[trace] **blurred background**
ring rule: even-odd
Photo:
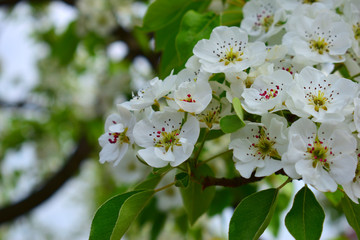
[[[124,162],[115,168],[111,165],[101,165],[98,161],[99,146],[97,140],[104,130],[104,121],[107,116],[116,110],[116,103],[124,101],[147,80],[152,78],[154,69],[158,61],[158,55],[151,51],[150,37],[135,27],[140,25],[148,5],[148,1],[133,1],[129,0],[115,1],[82,0],[74,1],[2,1],[0,6],[0,239],[88,239],[91,221],[98,206],[110,197],[126,190],[129,186],[146,177],[150,170],[133,159],[135,155],[128,154],[128,162]],[[130,83],[130,79],[137,80]]]
[[[104,131],[104,123],[107,116],[116,111],[116,104],[126,100],[149,80],[157,75],[160,55],[154,51],[153,35],[141,31],[142,19],[151,1],[119,0],[74,0],[42,1],[0,0],[0,240],[88,239],[92,219],[96,210],[102,203],[115,194],[125,192],[128,188],[146,177],[151,170],[136,160],[134,152],[130,151],[117,167],[107,164],[101,165],[98,160],[100,148],[97,140]],[[213,207],[190,229],[188,225],[178,189],[171,188],[156,195],[128,233],[125,239],[185,239],[227,239],[228,226],[233,210],[226,206],[238,204],[239,199],[232,197],[236,190],[218,189]],[[286,204],[303,185],[300,181],[284,190],[284,202],[270,228],[264,235],[264,239],[292,239],[284,228],[282,210],[291,208]],[[352,233],[344,218],[334,210],[326,220],[323,239],[344,239]],[[160,186],[173,181],[175,172],[171,172],[161,181]],[[246,186],[237,192],[248,194],[257,190],[254,186]],[[208,149],[215,149],[219,142],[212,142]],[[227,166],[215,166],[220,172]],[[323,196],[323,205],[328,204]],[[221,143],[229,139],[220,139]],[[221,1],[215,1],[215,6]]]

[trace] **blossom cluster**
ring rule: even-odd
[[[100,162],[119,162],[129,147],[135,143],[139,147],[138,156],[151,167],[178,166],[190,158],[198,141],[201,127],[208,130],[220,129],[220,119],[225,116],[235,114],[232,107],[233,99],[238,98],[246,114],[244,127],[231,134],[231,141],[228,148],[233,150],[233,158],[235,167],[243,178],[268,176],[282,169],[290,178],[299,179],[323,192],[335,192],[340,184],[346,193],[356,203],[360,197],[360,133],[360,100],[359,96],[360,50],[360,2],[355,0],[344,1],[326,0],[316,2],[292,0],[250,0],[243,8],[244,17],[240,26],[220,26],[213,29],[209,39],[200,40],[193,49],[193,55],[187,62],[184,69],[176,74],[172,73],[163,80],[156,78],[152,79],[147,87],[138,91],[130,100],[118,105],[119,113],[110,115],[105,123],[105,133],[98,139],[103,148],[100,154]],[[225,76],[225,81],[219,81],[214,77],[220,74]],[[346,70],[349,76],[339,73],[341,68]]]

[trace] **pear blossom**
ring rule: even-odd
[[[359,203],[358,199],[360,198],[360,162],[358,159],[357,168],[356,166],[355,172],[355,176],[352,181],[348,182],[350,183],[342,184],[342,185],[345,192],[349,198],[353,201],[358,204]],[[358,158],[359,160],[359,152],[358,154]]]
[[[323,5],[321,6],[328,8],[326,9],[331,9],[335,7],[336,6],[335,2],[339,0],[277,0],[280,6],[284,9],[288,11],[296,11],[302,4],[312,5],[313,8],[316,5]]]
[[[247,112],[260,115],[264,114],[268,112],[272,112],[280,110],[285,109],[284,103],[286,99],[286,91],[290,86],[294,82],[291,74],[286,71],[278,70],[269,75],[262,75],[255,79],[254,83],[250,87],[245,89],[242,95],[244,99],[243,106]]]
[[[184,113],[167,110],[163,112],[155,112],[148,118],[146,118],[136,123],[133,132],[136,144],[144,148],[138,151],[139,156],[148,164],[153,167],[163,167],[169,164],[173,167],[178,166],[189,158],[194,148],[194,145],[198,138],[200,130],[199,123],[197,119],[191,115],[188,115],[185,123],[183,123],[184,119]]]
[[[345,117],[353,112],[352,102],[358,91],[358,84],[346,79],[333,75],[326,76],[320,71],[311,67],[305,67],[299,74],[295,75],[294,84],[288,91],[289,96],[286,101],[287,108],[294,114],[300,117],[308,117],[313,116],[312,120],[316,122],[340,122],[344,121]]]
[[[129,147],[134,141],[132,132],[136,121],[135,117],[128,110],[121,106],[118,106],[118,110],[120,114],[113,113],[106,119],[105,126],[105,133],[101,135],[99,139],[99,143],[102,148],[100,152],[100,163],[109,162],[114,162],[114,165],[117,165],[126,153]]]
[[[221,117],[225,116],[230,114],[231,109],[231,105],[225,98],[221,98],[221,100],[220,101],[216,99],[212,99],[206,109],[196,116],[200,123],[201,128],[202,127],[206,127],[210,129],[219,129],[220,127],[219,125]]]
[[[278,5],[277,1],[269,0],[253,0],[246,3],[243,8],[244,18],[241,23],[241,29],[245,30],[250,36],[254,37],[258,40],[264,41],[265,40],[279,32],[282,28],[286,20],[285,11]]]
[[[202,71],[199,69],[194,71],[194,69],[183,69],[178,75],[176,79],[176,85],[178,85],[173,94],[170,94],[168,100],[168,104],[175,109],[197,114],[203,111],[207,106],[210,102],[212,98],[212,90],[210,85],[208,81],[210,74]],[[171,101],[173,98],[176,104],[173,104]]]
[[[130,110],[141,110],[154,104],[157,104],[158,100],[168,94],[173,90],[174,90],[175,86],[174,81],[175,83],[176,76],[171,74],[171,75],[164,79],[164,81],[161,80],[157,77],[156,77],[150,81],[148,86],[144,89],[139,90],[136,95],[133,95],[133,97],[130,101],[122,103],[121,105],[129,109]]]
[[[301,118],[292,124],[289,130],[289,143],[287,152],[283,155],[284,170],[290,177],[294,178],[301,177],[305,183],[311,185],[320,191],[324,192],[328,191],[332,192],[336,191],[338,184],[346,184],[353,180],[357,163],[355,152],[357,143],[355,138],[351,134],[346,125],[340,124],[336,124],[322,123],[318,130],[316,126],[310,119]]]
[[[209,83],[202,81],[195,82],[186,82],[182,83],[174,93],[175,101],[181,109],[187,112],[198,114],[204,110],[210,102],[212,98],[212,91]]]
[[[351,48],[351,31],[350,26],[346,23],[337,15],[329,10],[321,8],[314,8],[311,6],[303,7],[299,9],[299,13],[292,16],[287,24],[287,32],[283,37],[283,44],[287,46],[298,62],[313,64],[330,62],[331,63],[342,62],[346,59],[343,56],[347,49]],[[316,16],[313,19],[307,11]]]
[[[244,178],[249,178],[254,170],[256,170],[255,175],[257,177],[270,175],[282,168],[282,162],[280,161],[282,154],[287,150],[287,123],[286,119],[274,114],[266,114],[261,118],[262,124],[254,123],[247,123],[245,127],[232,134],[229,148],[233,150],[233,156],[235,163],[235,167]]]
[[[346,54],[346,60],[344,63],[348,71],[351,76],[354,76],[360,73],[360,55],[358,58],[352,49],[349,49]],[[360,80],[360,76],[359,76],[354,79],[359,82]]]
[[[344,11],[344,15],[343,15],[346,22],[351,26],[352,32],[351,37],[352,45],[352,49],[354,53],[355,53],[357,57],[360,57],[360,1],[348,0],[345,4]]]
[[[248,43],[248,36],[246,32],[237,27],[232,27],[220,26],[213,29],[209,40],[205,39],[199,41],[195,46],[193,50],[194,55],[199,58],[199,61],[203,70],[211,73],[228,72],[238,72],[253,66],[257,66],[263,63],[266,55],[265,44],[261,42]]]

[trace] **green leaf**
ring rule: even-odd
[[[222,117],[220,120],[220,126],[221,130],[225,133],[232,133],[245,126],[245,123],[236,115],[229,115]]]
[[[162,175],[157,175],[151,174],[146,180],[140,183],[134,187],[134,190],[141,190],[154,189],[158,184],[162,178]]]
[[[234,97],[232,101],[234,109],[236,113],[240,120],[241,119],[243,122],[244,118],[244,113],[242,108],[241,103],[239,99],[240,98]]]
[[[209,37],[212,31],[216,27],[220,24],[219,16],[212,12],[201,14],[193,10],[189,10],[183,17],[181,23],[178,35],[176,37],[176,44],[175,42],[178,57],[180,62],[186,62],[187,59],[192,56],[192,52],[195,45],[199,40],[204,39]]]
[[[63,34],[59,36],[59,38],[52,48],[52,54],[59,59],[60,64],[65,65],[69,64],[70,62],[73,58],[79,42],[80,40],[76,32],[76,22],[71,22],[66,30]]]
[[[213,200],[211,203],[208,213],[209,216],[214,216],[217,214],[221,214],[224,209],[229,206],[231,206],[231,205],[233,198],[233,192],[228,188],[222,188],[217,190]]]
[[[232,26],[240,26],[241,21],[243,18],[242,8],[238,6],[231,5],[222,13],[221,18],[221,25]]]
[[[147,191],[142,191],[134,194],[126,200],[123,204],[121,208],[114,228],[110,239],[113,240],[119,240],[125,233],[132,223],[148,202],[151,199],[155,192],[154,190],[145,190]],[[105,238],[100,238],[103,239]]]
[[[210,78],[209,81],[216,81],[222,84],[225,80],[225,78],[226,78],[224,73],[215,73],[217,74],[213,74]]]
[[[292,208],[286,216],[285,220],[285,224],[287,228],[292,235],[296,240],[305,240],[320,239],[321,234],[323,226],[325,215],[323,209],[317,201],[314,195],[310,189],[306,185],[296,194]]]
[[[276,205],[278,193],[277,189],[272,188],[255,193],[249,196],[242,200],[235,210],[230,222],[229,231],[229,240],[237,240],[252,239],[254,240],[259,238],[265,230],[269,223],[274,212]]]
[[[118,195],[110,199],[103,204],[99,208],[96,212],[92,222],[90,235],[89,239],[91,240],[106,239],[110,239],[112,233],[116,223],[120,209],[123,205],[126,200],[135,194],[139,193],[141,191],[133,191]]]
[[[192,9],[196,9],[203,10],[208,6],[211,1],[209,0],[178,0],[174,1],[164,0],[157,0],[151,4],[148,9],[144,17],[143,24],[143,29],[147,31],[155,31],[165,27],[183,16],[188,10]]]
[[[154,217],[154,221],[152,227],[150,236],[150,240],[157,240],[159,235],[164,227],[166,222],[167,214],[162,212],[160,212]]]
[[[215,186],[207,187],[206,189],[202,189],[202,185],[195,181],[191,181],[186,188],[180,188],[181,193],[184,205],[186,211],[191,225],[193,225],[200,216],[207,211],[215,194]],[[202,165],[197,168],[195,174],[196,179],[200,179],[201,177],[210,176],[214,176],[212,170],[206,165]]]
[[[189,175],[187,173],[183,172],[176,174],[175,179],[176,180],[175,185],[177,187],[187,187],[189,183]]]
[[[210,130],[206,138],[206,140],[210,140],[218,138],[224,135],[224,132],[222,130],[218,129],[216,130]]]
[[[349,224],[355,231],[358,238],[359,240],[360,238],[360,206],[359,204],[355,204],[348,196],[346,196],[342,199],[341,203],[343,210],[344,213]]]

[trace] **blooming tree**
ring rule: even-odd
[[[158,0],[151,4],[144,18],[143,29],[155,33],[155,49],[162,51],[160,75],[164,80],[154,79],[129,100],[118,104],[120,112],[109,116],[106,125],[106,133],[98,139],[103,149],[100,155],[100,162],[111,162],[118,163],[129,145],[133,145],[138,160],[153,169],[153,174],[131,191],[114,197],[103,205],[96,213],[90,238],[96,239],[100,226],[97,222],[105,216],[106,208],[114,207],[113,201],[121,201],[116,208],[108,237],[120,237],[124,235],[129,224],[153,196],[175,185],[180,190],[189,221],[192,224],[209,209],[216,190],[213,186],[236,187],[252,183],[262,184],[268,179],[267,189],[253,193],[242,200],[235,209],[229,227],[229,239],[258,239],[267,227],[276,209],[278,198],[284,187],[295,181],[302,181],[305,185],[296,195],[291,210],[286,214],[285,225],[295,239],[319,239],[325,215],[312,191],[322,192],[335,201],[336,206],[341,206],[349,223],[360,237],[360,207],[357,202],[360,197],[359,112],[360,7],[357,1],[263,1],[259,0],[241,1],[214,1],[170,3],[166,1]],[[219,177],[216,161],[221,162],[229,158],[233,160],[227,164],[238,173],[231,178],[225,175]],[[175,168],[177,172],[172,183],[156,189],[157,184],[165,173]],[[213,139],[220,139],[221,151],[215,152],[211,151]],[[165,34],[171,27],[177,30]],[[277,183],[274,179],[283,179],[283,183]]]

